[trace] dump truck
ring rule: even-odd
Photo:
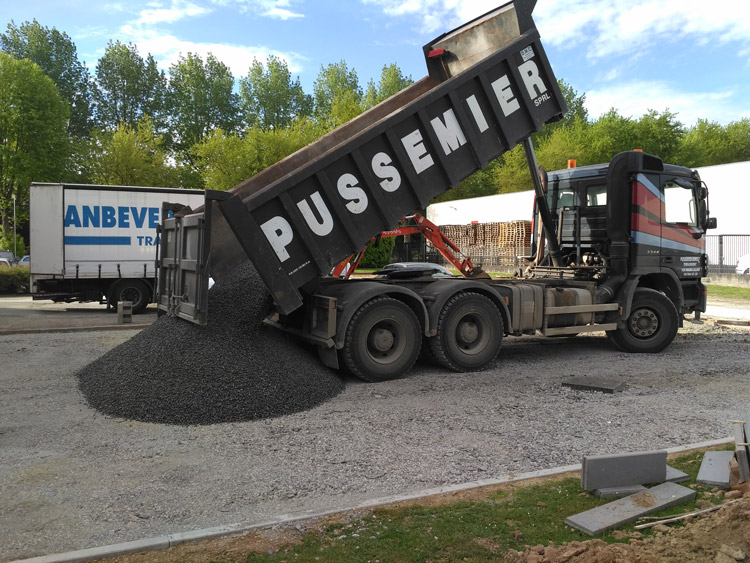
[[[404,376],[423,350],[452,371],[482,370],[497,358],[504,337],[538,333],[556,337],[603,330],[622,350],[658,353],[672,341],[685,313],[705,310],[705,288],[700,282],[707,269],[703,233],[716,222],[708,217],[707,189],[690,169],[666,165],[657,157],[632,150],[615,156],[610,163],[546,174],[538,168],[530,136],[546,124],[561,119],[567,109],[531,16],[535,0],[514,0],[424,45],[428,76],[313,143],[226,192],[207,191],[203,208],[178,210],[160,226],[157,299],[159,312],[200,324],[209,323],[208,284],[249,258],[274,301],[265,322],[315,346],[323,363],[373,382]],[[472,278],[438,279],[425,275],[346,280],[328,275],[343,259],[361,250],[378,233],[394,229],[400,218],[427,205],[429,201],[520,143],[524,148],[536,197],[535,253],[526,272],[517,278]]]
[[[130,301],[136,313],[144,310],[153,299],[156,277],[155,262],[157,246],[157,227],[162,220],[161,215],[164,202],[199,206],[204,199],[202,190],[53,183],[32,183],[30,187],[31,250],[30,271],[31,292],[34,300],[51,300],[57,302],[98,302],[111,306],[120,301]]]

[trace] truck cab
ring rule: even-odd
[[[559,267],[561,272],[578,279],[585,279],[598,282],[600,302],[619,301],[628,311],[636,288],[652,289],[665,295],[680,314],[679,321],[681,326],[682,314],[705,310],[705,290],[700,277],[707,275],[708,260],[705,251],[705,232],[716,225],[716,220],[708,218],[708,191],[696,172],[684,167],[662,163],[660,158],[637,151],[628,151],[616,155],[609,163],[570,168],[548,173],[546,179],[546,201],[550,211],[554,233],[559,247]],[[550,273],[550,254],[540,264],[540,272]],[[539,231],[535,231],[534,247],[540,243]]]

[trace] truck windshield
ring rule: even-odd
[[[665,213],[665,219],[668,223],[690,226],[698,226],[698,217],[694,190],[683,187],[671,181],[664,183]]]

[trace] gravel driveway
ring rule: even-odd
[[[717,325],[706,315],[703,324],[687,323],[673,344],[660,355],[629,355],[616,351],[601,334],[572,339],[508,338],[494,367],[479,374],[457,374],[418,364],[408,379],[369,385],[347,379],[345,391],[312,410],[274,419],[200,426],[161,425],[107,417],[88,407],[78,391],[76,371],[134,335],[134,330],[0,336],[0,507],[0,562],[240,522],[264,521],[280,514],[340,507],[395,494],[577,463],[583,455],[657,449],[728,437],[731,430],[726,420],[742,416],[750,405],[750,327]],[[561,386],[562,378],[579,374],[623,378],[626,390],[614,395],[576,391]]]

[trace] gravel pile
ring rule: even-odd
[[[201,425],[276,417],[309,409],[333,397],[343,390],[344,384],[336,374],[322,365],[313,353],[288,339],[282,332],[261,324],[268,307],[268,293],[253,266],[248,261],[216,284],[209,292],[209,324],[203,328],[179,319],[164,317],[87,366],[78,373],[80,390],[92,407],[109,416],[149,422],[186,425]]]

